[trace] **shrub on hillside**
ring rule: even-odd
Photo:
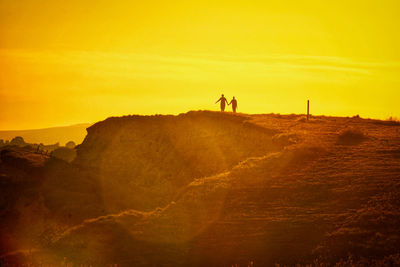
[[[347,129],[340,132],[337,139],[337,143],[343,145],[355,145],[359,144],[365,140],[367,139],[367,137],[361,130],[357,129]]]
[[[278,144],[282,146],[282,147],[290,145],[294,143],[296,143],[296,135],[292,133],[278,133],[280,134],[276,134],[272,137],[272,141],[276,144]]]
[[[76,145],[75,142],[71,141],[70,141],[66,143],[65,146],[66,147],[70,149],[74,149]]]
[[[296,121],[299,122],[307,122],[307,121],[306,117],[302,117],[304,116],[297,118]]]
[[[26,144],[24,140],[21,136],[18,136],[14,138],[10,141],[10,145],[17,146],[25,146]]]
[[[76,151],[73,149],[72,149],[65,147],[61,147],[56,149],[52,152],[52,156],[59,159],[69,162],[71,162],[75,159],[76,155]]]

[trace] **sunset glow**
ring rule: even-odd
[[[349,116],[358,114],[363,117],[386,119],[391,116],[400,118],[400,51],[400,37],[398,33],[400,12],[400,1],[153,1],[64,1],[0,0],[0,130],[37,128],[86,122],[95,122],[111,116],[134,114],[178,113],[201,109],[218,110],[218,105],[213,104],[223,92],[229,100],[234,96],[238,99],[238,112],[251,113],[304,113],[306,100],[311,100],[311,114]]]

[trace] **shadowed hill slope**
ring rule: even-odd
[[[99,216],[104,214],[102,199],[98,180],[94,176],[63,161],[48,155],[36,153],[36,149],[16,147],[8,147],[0,152],[0,248],[1,254],[17,249],[37,247],[48,243],[58,233],[64,229],[80,223],[89,217]]]
[[[272,137],[277,131],[258,126],[249,122],[250,117],[242,115],[223,114],[205,111],[203,112],[191,112],[177,116],[129,116],[117,118],[110,118],[88,128],[88,134],[82,144],[77,147],[77,157],[74,162],[78,165],[88,167],[98,174],[106,191],[104,192],[110,211],[115,212],[122,209],[131,208],[142,210],[149,210],[168,203],[181,187],[185,186],[196,178],[207,176],[228,170],[240,161],[252,156],[259,156],[269,152],[281,149],[282,145],[272,141]]]

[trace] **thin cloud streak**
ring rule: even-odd
[[[326,71],[351,73],[357,75],[370,75],[377,71],[381,71],[389,69],[394,70],[400,70],[400,62],[386,62],[356,61],[344,58],[319,56],[281,55],[277,55],[267,56],[263,55],[241,56],[198,54],[170,56],[160,55],[152,55],[128,53],[112,53],[92,51],[65,51],[61,52],[43,51],[1,50],[0,55],[2,57],[6,56],[18,60],[27,61],[38,64],[48,63],[53,64],[60,64],[72,67],[79,67],[87,73],[92,75],[99,74],[104,75],[106,71],[109,75],[122,77],[134,73],[139,74],[143,77],[166,76],[174,77],[175,75],[182,76],[181,79],[185,79],[184,75],[194,71],[233,71],[243,69],[258,69],[273,72],[284,72],[291,69],[297,70]]]

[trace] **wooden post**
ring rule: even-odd
[[[309,119],[309,100],[307,100],[307,122]]]

